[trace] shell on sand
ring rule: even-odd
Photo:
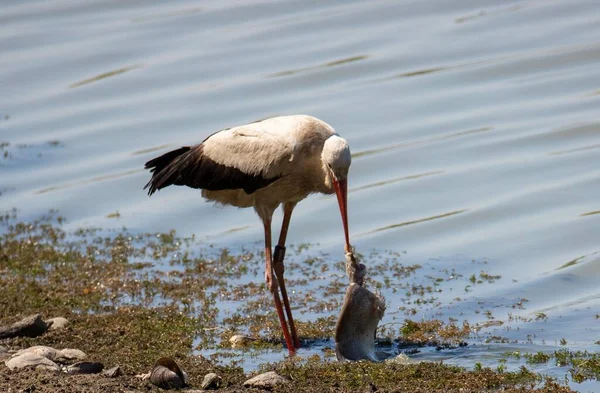
[[[163,389],[178,389],[184,387],[186,384],[187,376],[178,366],[173,359],[167,358],[160,358],[154,365],[149,378],[151,383]]]

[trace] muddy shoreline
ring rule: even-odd
[[[50,330],[40,336],[1,339],[0,344],[12,352],[37,345],[44,345],[59,349],[76,348],[86,353],[91,361],[103,363],[105,369],[117,366],[122,370],[122,376],[110,377],[102,374],[76,375],[36,370],[10,371],[2,361],[0,365],[0,386],[7,391],[64,392],[157,391],[161,389],[136,376],[148,372],[157,359],[164,356],[172,357],[189,376],[189,389],[199,389],[205,374],[214,372],[222,378],[221,391],[253,391],[242,384],[250,377],[261,372],[274,371],[291,382],[275,387],[275,391],[410,391],[417,392],[448,391],[525,391],[566,392],[571,390],[563,385],[523,368],[515,373],[483,368],[468,370],[459,367],[427,362],[412,364],[359,362],[355,363],[337,363],[331,350],[323,350],[322,356],[298,357],[261,365],[255,373],[246,373],[239,363],[240,359],[261,351],[282,351],[283,347],[275,314],[263,312],[270,303],[262,282],[244,282],[241,278],[251,269],[260,269],[260,263],[247,263],[261,255],[230,255],[227,250],[219,250],[217,258],[193,256],[188,248],[194,240],[177,238],[174,233],[131,235],[126,230],[107,234],[95,229],[84,229],[68,234],[60,228],[64,219],[53,214],[31,223],[20,222],[13,211],[2,217],[0,232],[0,282],[2,287],[0,325],[7,325],[31,314],[40,313],[46,318],[65,317],[71,323],[62,329]],[[455,323],[432,320],[406,323],[400,333],[383,330],[377,340],[382,346],[400,339],[405,346],[436,345],[442,349],[462,345],[470,332],[469,323]],[[333,335],[336,317],[324,317],[314,321],[298,320],[298,331],[304,342],[330,339]],[[300,307],[335,309],[341,300],[344,287],[333,282],[319,299],[308,299]],[[242,310],[219,319],[219,305],[225,299],[247,299]],[[228,339],[239,332],[255,338],[246,349],[232,349]],[[306,277],[322,272],[325,265],[317,261],[305,261]],[[174,267],[168,273],[155,267],[166,260]],[[207,357],[198,354],[204,348],[211,348],[212,355]],[[397,272],[410,274],[410,267],[402,266]]]

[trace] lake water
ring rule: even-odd
[[[495,334],[551,352],[565,338],[569,349],[597,350],[600,337],[600,115],[600,4],[596,1],[327,1],[174,1],[151,4],[145,1],[24,1],[4,0],[0,17],[0,143],[0,211],[16,207],[22,219],[34,218],[51,209],[59,209],[71,229],[83,226],[122,227],[141,232],[174,230],[235,249],[262,241],[262,226],[253,211],[216,207],[202,200],[197,190],[172,187],[149,198],[142,188],[149,178],[143,162],[170,149],[199,142],[213,131],[278,114],[308,113],[328,121],[349,143],[353,152],[349,199],[351,239],[358,251],[385,250],[402,253],[403,262],[456,271],[467,277],[482,272],[503,277],[492,284],[465,289],[467,278],[438,295],[439,307],[426,307],[413,318],[454,317],[476,323],[488,320],[483,311],[490,309],[504,325],[483,329],[480,335]],[[343,238],[335,196],[312,196],[297,206],[288,242],[320,244],[318,249],[341,257]],[[462,348],[444,361],[470,367],[506,350],[503,346]],[[384,292],[390,312],[396,307],[395,294]],[[600,392],[597,382],[573,387]],[[404,319],[392,311],[382,322]],[[441,355],[423,353],[418,357],[436,359]],[[119,211],[118,221],[109,215]]]

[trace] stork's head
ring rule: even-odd
[[[345,237],[345,248],[347,252],[351,251],[349,239],[347,212],[347,178],[351,161],[351,155],[349,147],[346,141],[337,135],[333,135],[327,139],[323,147],[322,154],[322,160],[324,169],[327,173],[327,178],[331,180],[337,196],[342,218]]]

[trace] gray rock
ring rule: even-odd
[[[103,374],[108,377],[112,378],[117,377],[123,375],[123,373],[120,367],[121,366],[116,366],[114,367],[113,367],[104,371]]]
[[[219,388],[221,384],[221,377],[214,373],[208,373],[210,374],[206,374],[201,385],[201,388],[207,390],[215,390]]]
[[[285,378],[279,375],[275,371],[271,371],[256,376],[244,382],[244,387],[251,387],[265,389],[271,389],[278,385],[290,382]]]
[[[0,339],[16,337],[36,337],[46,332],[48,328],[48,326],[39,313],[25,318],[9,326],[0,327]]]
[[[30,353],[38,355],[46,358],[50,360],[55,361],[59,356],[59,351],[51,347],[38,345],[39,346],[34,346],[23,349],[14,354],[13,357],[17,357],[26,353]]]
[[[68,374],[96,374],[102,372],[104,367],[102,363],[96,362],[79,362],[69,366],[65,368]]]
[[[5,361],[5,365],[11,370],[18,370],[30,368],[41,369],[52,371],[60,371],[60,367],[54,362],[46,358],[35,353],[27,352],[17,356]]]
[[[88,355],[81,350],[69,348],[66,348],[56,352],[58,353],[55,361],[63,363],[67,363],[75,360],[82,361],[87,359]]]
[[[55,330],[64,328],[70,324],[70,323],[66,318],[62,317],[54,317],[56,318],[52,318],[45,321],[48,326],[49,326],[49,330]]]
[[[67,348],[62,350],[57,350],[51,347],[45,346],[33,346],[19,351],[13,356],[18,356],[25,353],[33,353],[44,357],[50,360],[54,361],[58,363],[69,363],[73,361],[81,361],[87,359],[87,354],[80,350]]]

